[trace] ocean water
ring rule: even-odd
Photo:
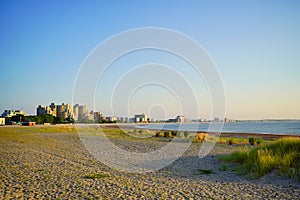
[[[248,122],[240,122],[224,123],[223,127],[222,132],[238,133],[251,133],[272,134],[277,134],[296,135],[300,135],[300,121],[263,121],[253,122],[255,121]],[[181,123],[183,124],[177,123],[151,123],[153,124],[135,126],[138,128],[152,129],[171,130],[178,130],[182,131],[186,130],[191,131],[207,131],[210,123]]]

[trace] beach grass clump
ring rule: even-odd
[[[180,136],[180,132],[176,130],[172,131],[171,132],[173,137],[177,136],[178,138]]]
[[[280,176],[281,175],[286,176],[290,178],[297,178],[300,182],[300,138],[296,137],[285,138],[279,139],[274,142],[263,147],[258,147],[253,149],[249,151],[237,151],[232,153],[231,155],[220,157],[221,160],[231,162],[240,163],[249,174],[251,176],[260,177],[274,170],[276,170]]]
[[[250,145],[254,145],[257,144],[259,146],[262,144],[263,140],[262,138],[258,138],[250,137],[248,140]]]
[[[249,140],[249,144],[252,145],[256,144],[255,143],[255,138],[253,137],[251,137],[247,140]]]
[[[155,135],[157,137],[164,137],[164,133],[161,131],[157,131]]]
[[[222,164],[219,168],[220,171],[227,171],[228,170],[228,166],[226,164]]]
[[[197,143],[199,143],[206,142],[208,137],[208,134],[204,133],[197,133],[194,137],[192,141],[192,142]]]
[[[242,138],[228,137],[221,137],[218,139],[218,143],[224,144],[228,143],[226,144],[233,145],[244,145],[248,144],[248,140],[246,138]]]
[[[84,177],[84,178],[89,179],[94,179],[105,178],[108,176],[105,174],[89,174],[85,176]]]
[[[186,130],[185,132],[184,130],[184,137],[187,138],[188,138],[189,134],[190,133]]]
[[[164,137],[167,138],[172,137],[172,132],[170,131],[164,131]]]
[[[201,175],[205,175],[214,174],[214,171],[210,169],[200,169],[198,170]]]
[[[256,143],[258,146],[262,145],[263,141],[263,139],[261,138],[256,138]]]
[[[242,151],[236,151],[234,152],[230,155],[221,156],[220,159],[221,160],[227,162],[233,162],[242,164],[246,162],[245,161],[249,158],[248,157],[249,152],[244,150],[240,150]]]

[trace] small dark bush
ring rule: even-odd
[[[172,137],[172,133],[168,131],[165,131],[164,133],[164,137],[169,138],[167,137]]]
[[[159,131],[157,132],[156,132],[155,136],[158,137],[163,137],[164,135],[164,133]]]
[[[189,135],[189,132],[188,131],[184,131],[184,136],[186,139]]]
[[[263,141],[263,139],[261,138],[257,138],[256,140],[256,144],[259,145],[261,145]]]
[[[172,131],[172,135],[173,137],[178,136],[180,135],[179,131]]]
[[[256,144],[255,143],[255,138],[253,137],[251,137],[247,140],[249,140],[249,144],[252,145]]]
[[[214,174],[213,170],[207,169],[199,169],[199,173],[202,175],[207,174]]]

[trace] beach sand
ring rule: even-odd
[[[294,180],[279,176],[274,172],[260,178],[252,180],[246,175],[239,175],[234,170],[237,165],[219,161],[218,156],[228,154],[240,147],[226,144],[217,144],[207,157],[200,159],[198,155],[201,144],[192,144],[186,153],[171,165],[155,172],[145,173],[125,173],[112,169],[98,161],[87,151],[79,138],[78,134],[66,131],[52,132],[51,128],[42,132],[36,131],[37,127],[32,128],[28,127],[0,127],[0,165],[1,169],[0,194],[0,199],[299,199],[300,193],[300,183]],[[117,137],[110,139],[116,144],[129,151],[147,151],[165,144],[164,140],[159,139],[147,140],[136,139],[126,140]],[[199,169],[210,169],[213,174],[200,174]],[[86,176],[100,173],[101,177],[93,179]],[[226,171],[220,170],[225,163],[227,167]],[[114,128],[112,125],[105,128]]]

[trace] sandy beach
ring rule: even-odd
[[[226,163],[226,169],[221,170],[224,163],[219,160],[218,156],[228,154],[241,147],[227,144],[217,144],[207,157],[201,159],[197,156],[201,143],[193,143],[185,154],[171,165],[158,171],[149,173],[124,173],[108,167],[97,160],[86,150],[77,133],[70,131],[59,131],[55,132],[50,128],[41,131],[36,127],[0,127],[0,164],[1,170],[0,199],[298,199],[300,195],[300,183],[294,180],[279,176],[274,172],[260,178],[252,180],[246,175],[239,175],[235,170],[236,164]],[[125,139],[116,137],[110,139],[117,145],[128,151],[149,151],[166,144],[165,140],[157,139],[142,140],[138,139]],[[211,169],[211,174],[199,174],[199,169]],[[114,129],[113,125],[105,128]]]

